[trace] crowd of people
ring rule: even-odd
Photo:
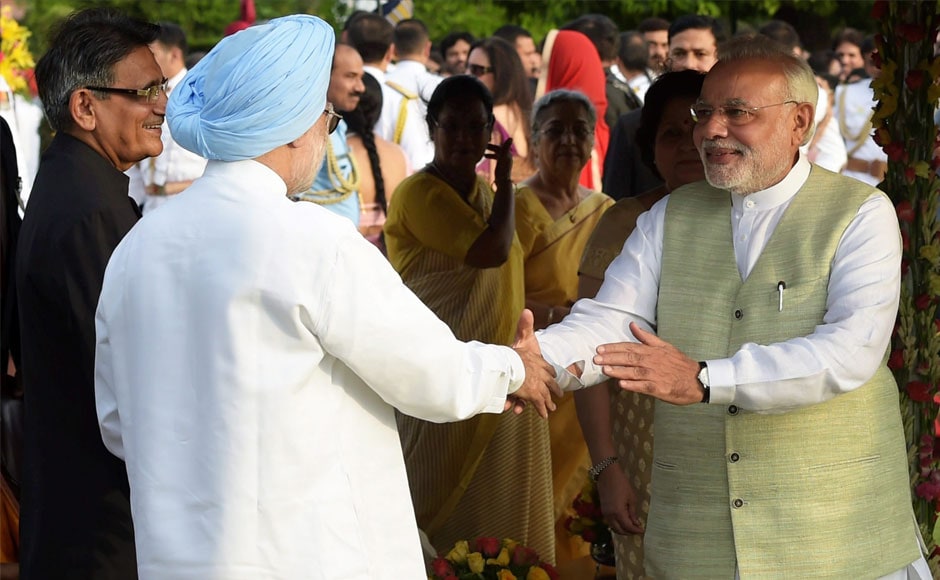
[[[712,16],[649,17],[627,31],[602,14],[584,15],[539,38],[511,23],[482,39],[458,30],[434,43],[424,22],[356,11],[338,33],[318,17],[297,15],[236,27],[195,63],[179,25],[141,22],[112,9],[92,8],[68,16],[35,66],[40,101],[55,135],[30,176],[14,117],[3,116],[4,435],[17,429],[23,444],[3,449],[4,524],[4,578],[424,578],[432,558],[478,536],[514,539],[565,571],[588,556],[590,546],[564,529],[568,508],[590,478],[614,537],[617,578],[836,577],[927,580],[930,576],[911,505],[897,388],[884,360],[900,294],[900,240],[893,206],[876,187],[887,171],[886,156],[871,137],[873,42],[852,28],[837,32],[831,50],[809,53],[792,25],[775,19],[732,39]]]

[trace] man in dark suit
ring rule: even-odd
[[[24,466],[21,511],[21,572],[24,579],[80,578],[135,579],[137,572],[125,466],[103,446],[96,415],[94,389],[95,311],[107,262],[116,245],[139,218],[139,209],[127,195],[128,180],[123,172],[136,162],[162,152],[161,129],[166,107],[165,80],[148,46],[157,37],[157,26],[133,20],[111,9],[92,9],[73,14],[56,33],[50,48],[37,64],[36,76],[47,119],[57,133],[41,161],[20,233],[16,257],[16,279],[22,342],[22,374],[25,395]]]

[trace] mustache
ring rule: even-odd
[[[719,140],[704,140],[702,143],[702,149],[706,152],[712,152],[718,150],[731,150],[737,153],[743,153],[747,151],[747,148],[741,144],[735,141],[717,139]]]

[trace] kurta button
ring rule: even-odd
[[[736,453],[731,453],[730,457],[730,461],[733,463],[737,462],[740,458],[739,454],[735,452]]]
[[[743,316],[743,311],[740,309],[738,309],[734,311],[734,316],[735,318],[740,320]]]
[[[742,499],[734,499],[732,503],[733,507],[735,508],[739,508],[743,507],[744,503]]]
[[[738,412],[738,408],[734,405],[730,405],[728,408],[728,413],[731,415],[736,415]]]

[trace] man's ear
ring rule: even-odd
[[[805,103],[797,103],[795,112],[793,116],[794,130],[794,141],[796,145],[802,145],[810,139],[809,134],[813,126],[815,113],[815,103],[803,102]]]
[[[96,100],[89,89],[81,88],[76,90],[70,95],[69,102],[69,108],[70,114],[76,126],[80,129],[87,132],[91,132],[96,128],[97,122],[95,111]]]

